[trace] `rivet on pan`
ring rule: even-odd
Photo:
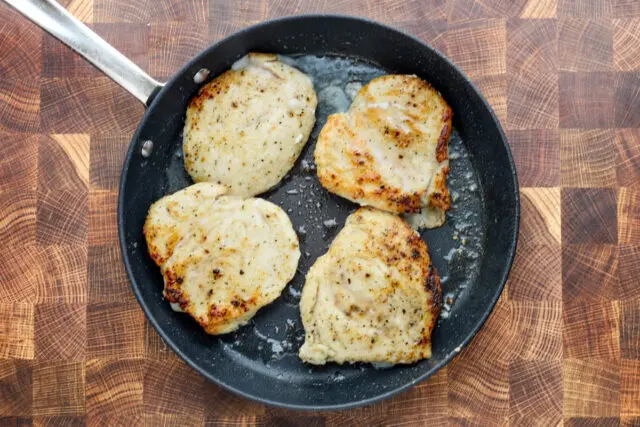
[[[153,142],[150,140],[145,140],[142,146],[141,153],[141,155],[145,158],[149,158],[153,150]]]
[[[210,73],[210,72],[211,71],[206,68],[202,68],[195,74],[193,79],[196,84],[198,84],[202,83],[206,80]]]

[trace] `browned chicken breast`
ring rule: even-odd
[[[273,54],[250,53],[229,70],[205,85],[191,101],[186,114],[183,143],[185,167],[195,182],[212,182],[226,186],[231,194],[248,197],[262,193],[279,183],[294,164],[308,139],[315,122],[316,96],[311,80],[300,71],[277,60],[277,56]]]
[[[244,199],[224,194],[229,190],[217,184],[199,183],[160,199],[151,206],[143,229],[150,255],[161,269],[165,284],[164,295],[175,310],[187,312],[210,334],[221,334],[230,332],[245,324],[260,308],[276,299],[295,274],[300,254],[298,238],[286,213],[279,207],[265,200],[254,198]]]
[[[302,360],[312,364],[355,362],[408,363],[431,357],[431,333],[439,313],[441,302],[440,279],[430,260],[426,245],[417,232],[398,216],[371,208],[361,208],[348,217],[345,227],[336,237],[326,254],[318,259],[307,274],[300,305],[306,340],[298,353]]]
[[[437,227],[445,222],[445,211],[450,208],[450,196],[446,186],[446,178],[449,172],[448,151],[448,142],[451,130],[451,110],[440,94],[427,83],[416,76],[404,75],[388,75],[374,79],[359,91],[347,113],[332,114],[321,131],[315,151],[315,160],[318,167],[318,175],[322,185],[330,191],[362,205],[368,205],[393,213],[421,213],[420,217],[412,217],[410,221],[420,227]]]

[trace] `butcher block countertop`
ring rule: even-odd
[[[489,100],[504,127],[516,160],[521,188],[522,217],[518,251],[506,289],[484,328],[450,364],[427,381],[391,399],[372,406],[337,412],[297,412],[269,407],[239,398],[206,381],[169,350],[146,320],[131,291],[121,261],[116,224],[117,185],[125,151],[143,112],[142,104],[73,53],[3,4],[0,10],[0,426],[148,425],[303,425],[544,425],[640,426],[640,1],[636,0],[340,0],[64,0],[65,7],[157,79],[166,79],[202,48],[244,26],[281,15],[322,12],[362,15],[390,24],[415,35],[442,51],[467,73]]]

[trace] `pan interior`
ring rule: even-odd
[[[274,188],[260,196],[276,204],[286,210],[299,237],[302,255],[296,275],[278,300],[258,312],[248,325],[233,333],[218,337],[207,337],[212,346],[219,343],[222,351],[235,361],[252,369],[259,369],[274,380],[304,382],[310,384],[323,377],[338,382],[357,377],[366,377],[371,369],[382,369],[365,364],[317,367],[303,364],[297,357],[297,351],[305,338],[299,312],[299,301],[306,274],[317,258],[325,253],[336,234],[341,230],[348,215],[357,209],[358,205],[330,193],[321,186],[316,176],[313,155],[317,138],[329,115],[347,110],[358,89],[374,78],[389,73],[379,66],[351,58],[335,56],[303,55],[280,57],[312,78],[318,98],[316,123],[311,136],[295,166],[285,178]],[[450,150],[452,172],[448,181],[453,203],[444,226],[423,232],[422,237],[428,244],[433,262],[441,274],[445,301],[439,323],[447,322],[450,316],[459,316],[456,302],[467,295],[466,288],[474,285],[481,265],[485,235],[483,202],[477,177],[461,136],[454,127]],[[160,188],[163,194],[170,194],[192,184],[184,166],[180,134],[173,143],[173,153]],[[435,359],[446,356],[440,350],[436,333],[433,346]]]
[[[502,290],[512,260],[518,223],[518,198],[513,165],[503,134],[489,108],[468,80],[449,62],[417,40],[389,28],[364,20],[345,17],[310,16],[277,20],[242,31],[201,53],[170,81],[149,108],[134,138],[124,167],[119,209],[120,231],[125,264],[135,292],[148,318],[172,349],[206,377],[246,397],[281,406],[306,409],[339,408],[365,404],[390,395],[432,375],[466,345],[486,318]],[[353,90],[377,76],[392,73],[415,74],[433,84],[452,107],[454,132],[450,141],[451,173],[448,184],[456,197],[444,227],[422,233],[434,263],[444,280],[443,291],[455,301],[440,319],[433,335],[433,358],[415,364],[385,368],[362,364],[316,367],[303,364],[296,355],[303,338],[298,303],[306,271],[327,248],[356,205],[324,190],[316,179],[312,156],[316,138],[328,115],[348,108]],[[148,255],[141,229],[150,205],[158,199],[192,183],[184,170],[181,147],[186,104],[202,85],[192,79],[201,68],[208,68],[215,77],[250,50],[286,54],[298,68],[312,77],[319,99],[316,124],[312,136],[290,174],[275,188],[261,196],[286,209],[300,238],[302,255],[297,274],[278,300],[260,310],[252,322],[235,333],[220,337],[207,336],[188,315],[174,313],[162,298],[163,283],[159,270]],[[153,140],[155,149],[148,159],[139,154],[145,140]]]

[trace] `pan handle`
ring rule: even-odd
[[[3,0],[33,22],[81,55],[100,70],[146,105],[148,105],[162,87],[163,83],[158,82],[73,16],[65,9],[53,0]]]

